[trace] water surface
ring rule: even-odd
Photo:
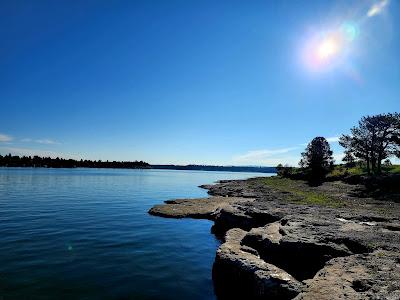
[[[222,179],[237,179],[259,176],[263,174],[219,172],[159,170],[66,169],[0,168],[0,299],[192,299],[215,299],[211,277],[211,270],[218,242],[210,232],[212,222],[205,220],[175,220],[151,216],[146,213],[152,205],[174,198],[197,197],[206,196],[206,191],[196,186]]]

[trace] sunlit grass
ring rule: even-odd
[[[384,172],[385,171],[392,174],[400,174],[400,165],[393,165],[387,168],[384,168]]]
[[[329,177],[338,177],[346,175],[366,175],[368,170],[364,167],[357,166],[353,167],[347,167],[344,165],[338,165],[334,167],[334,169],[326,176]],[[400,174],[400,165],[393,165],[391,166],[387,166],[389,167],[382,166],[382,174]]]
[[[314,191],[303,182],[279,177],[269,177],[260,179],[266,185],[271,188],[282,192],[287,193],[286,199],[292,202],[300,204],[309,205],[316,205],[334,207],[340,207],[344,205],[342,201],[338,199],[321,192]]]

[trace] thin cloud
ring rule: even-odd
[[[37,139],[25,138],[20,140],[22,141],[20,142],[31,143],[35,143],[49,145],[57,145],[61,144],[60,142],[50,139]]]
[[[300,148],[298,147],[286,147],[288,148],[270,149],[266,149],[249,151],[245,154],[234,156],[232,160],[235,164],[239,164],[244,165],[244,164],[251,165],[268,165],[272,166],[281,163],[297,164],[298,159],[298,155],[287,155],[291,152]]]
[[[29,138],[25,138],[20,140],[22,141],[20,142],[32,142],[33,140]]]
[[[257,150],[249,151],[246,153],[242,155],[236,156],[235,158],[239,160],[250,160],[257,159],[274,156],[278,154],[288,153],[289,152],[298,149],[298,147],[292,147],[288,148],[274,149],[269,149]]]
[[[335,136],[333,137],[329,137],[325,139],[330,143],[335,143],[339,142],[340,137],[339,136]],[[298,145],[300,146],[308,146],[309,142],[308,143],[304,143]]]
[[[5,134],[1,134],[0,132],[0,142],[9,142],[13,140],[13,137]]]
[[[335,143],[339,142],[340,137],[338,136],[334,136],[336,137],[329,137],[325,139],[330,143]]]
[[[338,152],[340,153],[334,153],[333,157],[335,161],[335,163],[342,163],[342,159],[344,158],[345,154],[342,152]]]
[[[301,151],[302,147],[306,147],[309,143],[304,143],[294,147],[290,147],[275,149],[268,149],[248,151],[247,153],[239,155],[233,157],[232,160],[235,164],[248,165],[264,165],[273,166],[279,164],[279,163],[293,165],[291,166],[296,166],[300,160],[301,156]],[[335,143],[339,142],[339,136],[332,136],[325,139],[330,143]],[[342,160],[342,156],[340,154],[335,157],[336,161]],[[289,154],[297,149],[296,153]]]
[[[60,144],[59,142],[49,139],[39,139],[34,141],[37,143],[42,144],[52,145],[56,144]]]

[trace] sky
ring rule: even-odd
[[[156,164],[276,165],[280,163],[296,166],[307,143],[315,136],[325,136],[331,144],[336,160],[340,162],[343,150],[338,144],[338,136],[348,132],[363,115],[400,111],[400,0],[284,1],[184,1],[89,1],[0,1],[0,154],[39,155],[56,157],[110,160],[142,160]]]

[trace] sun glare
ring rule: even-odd
[[[351,63],[352,56],[356,51],[359,46],[358,38],[360,34],[361,25],[365,24],[368,19],[384,13],[388,6],[391,0],[377,0],[369,9],[364,16],[351,20],[344,20],[340,23],[324,28],[316,28],[305,37],[301,50],[301,59],[304,64],[310,71],[320,73],[320,72],[331,71],[340,68],[348,69],[348,67]]]
[[[339,45],[338,41],[333,38],[327,38],[320,43],[316,50],[316,54],[320,60],[327,60],[331,58],[336,55],[339,51]]]
[[[305,63],[310,70],[319,72],[322,71],[331,70],[341,64],[351,51],[351,44],[358,35],[358,29],[355,24],[347,22],[343,24],[334,30],[317,32],[307,38],[303,50],[303,59]]]

